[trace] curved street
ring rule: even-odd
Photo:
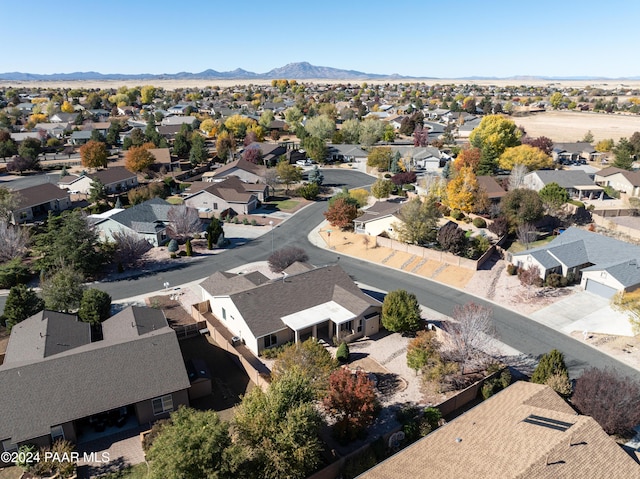
[[[136,278],[97,283],[93,286],[109,293],[115,301],[162,290],[165,281],[174,286],[198,280],[220,270],[224,271],[249,263],[266,260],[271,252],[271,233],[277,249],[291,244],[302,248],[308,253],[311,264],[320,265],[339,262],[340,266],[356,280],[382,290],[404,289],[415,293],[420,303],[445,315],[451,315],[454,307],[471,301],[492,307],[498,338],[506,344],[530,356],[537,357],[555,348],[564,352],[571,375],[575,378],[581,374],[582,370],[590,366],[615,368],[625,375],[640,379],[640,372],[595,349],[515,312],[462,291],[428,279],[345,256],[340,257],[330,250],[319,248],[309,242],[307,235],[323,221],[326,202],[321,201],[310,205],[277,227],[273,231],[244,245],[172,270],[145,275]],[[372,184],[372,178],[362,173],[347,170],[324,169],[325,185],[354,188]]]

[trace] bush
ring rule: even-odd
[[[556,288],[563,287],[567,286],[568,283],[567,278],[557,273],[552,273],[547,276],[545,284],[550,287]]]
[[[191,240],[187,238],[185,247],[186,251],[185,252],[186,256],[192,256],[193,252],[192,249]]]
[[[245,216],[242,221],[243,225],[249,225],[249,221]]]
[[[286,343],[276,347],[272,347],[261,351],[261,355],[266,359],[275,359],[285,350],[290,347],[294,343],[290,342]]]
[[[173,239],[171,239],[168,244],[167,250],[171,253],[175,253],[178,251],[179,247],[177,240]]]
[[[384,176],[385,179],[388,179],[392,177],[393,176],[389,173],[385,173]]]
[[[407,184],[403,185],[403,190],[408,191],[415,191],[416,188],[415,187],[413,184]]]
[[[268,257],[268,262],[270,270],[275,273],[280,273],[292,264],[296,262],[305,262],[309,260],[307,253],[301,248],[291,246],[276,251]]]
[[[480,217],[475,217],[472,222],[475,227],[480,228],[486,228],[487,226],[487,224],[484,218]]]
[[[171,252],[173,253],[170,253],[170,257],[171,259],[175,259],[177,258],[177,254],[175,252]]]
[[[512,276],[517,274],[518,272],[518,267],[515,265],[510,263],[510,264],[507,265],[506,270],[507,274],[512,275]]]
[[[8,289],[19,284],[25,284],[29,280],[31,275],[27,266],[23,264],[22,260],[20,258],[16,258],[0,265],[0,289]]]
[[[585,207],[584,203],[577,200],[569,200],[568,202],[571,204],[580,208],[584,208]]]
[[[454,219],[456,220],[460,220],[464,218],[465,217],[464,213],[460,210],[459,209],[455,209],[450,212],[450,216]]]
[[[253,226],[257,226],[258,224],[256,220],[254,219],[252,219],[250,223],[252,227]]]
[[[342,363],[346,363],[348,361],[350,352],[349,353],[349,348],[346,342],[343,341],[339,346],[337,349],[336,354],[336,359]]]
[[[554,349],[542,356],[539,363],[533,373],[531,380],[532,382],[540,384],[545,384],[548,378],[559,373],[568,376],[568,370],[565,363],[564,354],[556,349]]]
[[[320,191],[318,184],[314,183],[309,183],[300,187],[297,191],[297,195],[307,200],[315,200],[318,195]]]

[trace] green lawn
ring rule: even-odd
[[[513,242],[511,246],[508,251],[512,253],[518,253],[527,249],[530,249],[542,246],[552,241],[556,236],[551,235],[543,239],[530,243],[527,247],[523,244],[518,241]]]
[[[136,465],[128,467],[122,470],[115,473],[111,473],[106,475],[100,476],[101,479],[146,479],[148,472],[148,468],[146,463],[141,463]]]
[[[169,197],[165,200],[169,203],[173,205],[180,205],[184,203],[184,201],[182,198],[174,196],[170,197]]]
[[[285,199],[283,200],[266,202],[265,205],[271,205],[275,206],[278,210],[283,211],[294,209],[301,201],[290,199]]]

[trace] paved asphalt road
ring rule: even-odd
[[[564,352],[572,377],[578,377],[584,368],[591,366],[617,368],[621,373],[640,379],[640,372],[621,363],[599,351],[514,312],[439,283],[360,260],[343,256],[339,260],[339,265],[356,280],[382,290],[406,289],[416,294],[420,303],[443,314],[450,315],[454,307],[472,301],[492,307],[498,336],[501,341],[526,354],[536,357],[556,348]],[[182,268],[126,280],[96,284],[101,289],[108,292],[115,300],[139,295],[162,289],[163,282],[167,281],[172,285],[187,283],[207,276],[218,270],[227,270],[244,264],[267,259],[271,251],[271,240],[269,233],[245,245]],[[274,229],[274,239],[278,248],[290,245],[300,246],[308,252],[312,264],[321,265],[338,262],[338,256],[333,252],[313,246],[306,238],[306,233],[314,228],[324,219],[322,215],[326,208],[326,202],[320,202],[311,205]],[[339,170],[324,170],[325,184],[353,187],[367,185],[372,182],[371,177],[358,172]]]

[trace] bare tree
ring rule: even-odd
[[[527,268],[520,268],[518,271],[518,277],[522,285],[525,286],[527,299],[531,298],[534,292],[533,288],[542,286],[542,280],[540,276],[540,268],[536,265],[531,265]]]
[[[13,210],[17,207],[20,201],[20,197],[19,193],[15,192],[4,187],[0,187],[0,220],[5,220],[10,223],[12,216]]]
[[[183,205],[176,205],[169,209],[167,216],[170,224],[167,228],[167,233],[170,238],[175,239],[181,242],[191,238],[196,234],[202,232],[202,226],[197,209]]]
[[[518,226],[516,231],[518,239],[525,247],[527,250],[530,244],[536,239],[537,235],[537,231],[535,227],[530,222],[525,222]]]
[[[153,247],[148,240],[132,233],[121,231],[117,231],[111,234],[116,244],[116,251],[115,256],[117,262],[124,266],[135,266],[136,264],[143,255]]]
[[[522,188],[524,183],[524,176],[528,173],[528,169],[522,164],[516,164],[511,171],[509,178],[509,190],[513,190],[515,189]]]
[[[271,196],[274,196],[276,188],[280,183],[280,182],[277,170],[274,168],[270,168],[265,171],[264,175],[264,179],[265,183],[271,190]]]
[[[447,321],[444,325],[444,329],[447,334],[445,343],[447,351],[455,361],[460,363],[463,375],[467,366],[479,359],[490,345],[494,333],[493,312],[490,308],[471,302],[461,306],[455,306],[453,313],[453,321]]]
[[[0,219],[0,248],[0,263],[24,256],[26,252],[29,240],[29,238],[27,230],[19,226],[15,226],[8,223],[6,219]]]
[[[301,248],[290,246],[292,247],[286,247],[280,250],[275,251],[268,259],[269,268],[273,272],[280,273],[295,262],[305,262],[309,260],[307,253]]]

